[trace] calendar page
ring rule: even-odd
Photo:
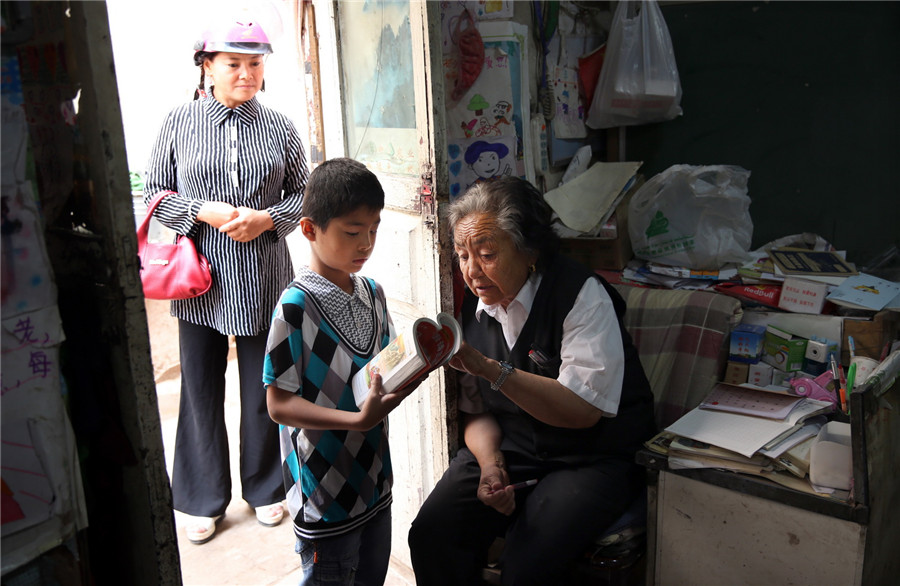
[[[803,397],[777,393],[753,388],[721,384],[716,385],[707,397],[700,403],[699,408],[706,409],[724,411],[774,419],[785,419],[796,406],[802,401]]]

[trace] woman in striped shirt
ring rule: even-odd
[[[179,320],[181,396],[172,479],[174,508],[192,517],[186,528],[188,540],[202,544],[210,539],[231,498],[231,481],[224,413],[225,378],[230,335],[235,336],[240,382],[240,469],[242,494],[263,525],[274,526],[282,520],[284,494],[276,424],[269,419],[261,376],[271,314],[282,291],[293,279],[293,269],[285,238],[299,224],[303,191],[308,173],[304,151],[297,131],[289,118],[260,104],[255,96],[263,84],[265,56],[272,52],[269,40],[258,23],[245,20],[207,31],[195,47],[194,63],[201,68],[201,84],[196,101],[175,108],[164,121],[148,163],[145,184],[145,202],[161,191],[172,191],[158,206],[155,217],[178,233],[190,236],[212,265],[213,285],[207,293],[195,298],[171,301],[171,314]],[[205,95],[205,79],[212,86],[210,95]]]

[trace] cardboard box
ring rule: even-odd
[[[790,381],[793,377],[794,373],[790,372],[786,372],[773,368],[772,375],[772,385],[781,387],[790,388]]]
[[[770,365],[763,362],[749,365],[748,382],[758,386],[766,386],[772,384],[774,368]]]
[[[824,283],[811,281],[794,277],[786,277],[783,283],[780,297],[778,303],[779,308],[796,313],[815,314],[820,314],[824,305],[825,298],[828,293],[828,286]]]
[[[592,269],[622,270],[633,257],[633,253],[627,227],[618,226],[618,236],[614,239],[586,238],[574,238],[562,239],[561,252],[565,255]]]
[[[632,186],[617,206],[613,216],[616,220],[616,238],[595,238],[587,237],[563,238],[561,244],[561,253],[592,269],[622,270],[633,257],[633,252],[630,238],[628,232],[628,205],[632,196],[644,182],[643,175],[638,175]]]
[[[807,339],[797,337],[790,333],[769,324],[766,328],[764,343],[764,351],[763,360],[777,369],[784,372],[792,372],[801,370],[806,353]]]
[[[762,356],[764,336],[766,329],[764,326],[758,325],[747,324],[741,323],[731,332],[730,339],[729,360],[737,362],[752,364],[758,363]]]
[[[737,385],[745,383],[748,381],[749,365],[744,363],[729,361],[727,364],[725,375],[723,382],[730,384]]]
[[[870,320],[843,319],[843,339],[841,361],[845,366],[849,365],[850,359],[848,346],[846,342],[847,336],[853,336],[855,344],[857,356],[863,356],[879,360],[886,344],[900,337],[900,313],[892,311],[880,311]]]

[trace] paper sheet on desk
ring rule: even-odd
[[[544,194],[544,198],[566,226],[580,232],[589,232],[611,215],[615,208],[618,196],[624,196],[624,189],[643,162],[616,162],[612,163],[598,162],[576,178]]]
[[[776,420],[696,408],[686,414],[665,430],[677,435],[704,442],[742,454],[748,458],[774,440],[796,428],[800,422],[822,406],[828,404],[809,399],[795,409],[787,420]]]

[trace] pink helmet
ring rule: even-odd
[[[248,22],[232,21],[205,31],[194,45],[195,57],[197,52],[226,52],[248,54],[271,54],[273,50],[269,39],[258,22]]]

